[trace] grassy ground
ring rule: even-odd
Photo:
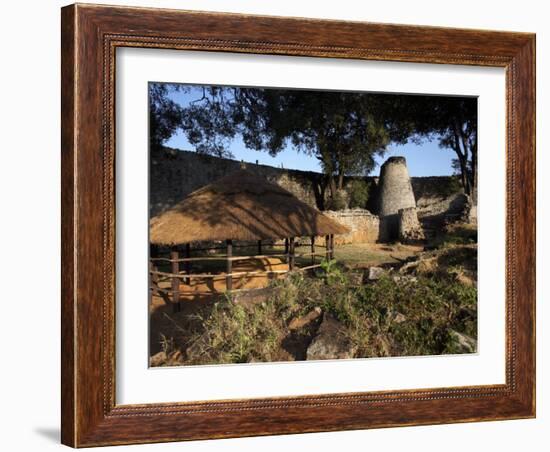
[[[342,245],[335,248],[335,259],[338,261],[351,267],[362,268],[373,266],[378,266],[386,264],[397,264],[419,252],[424,247],[404,245],[397,244],[354,244]]]

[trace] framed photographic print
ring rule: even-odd
[[[522,418],[535,416],[535,69],[535,37],[531,34],[75,4],[62,9],[62,443],[76,447]]]

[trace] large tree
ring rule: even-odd
[[[395,95],[368,93],[249,88],[207,87],[192,90],[194,97],[184,108],[164,99],[169,89],[178,89],[176,85],[166,85],[163,91],[154,92],[151,124],[156,126],[152,142],[161,142],[178,128],[182,129],[188,140],[199,152],[228,157],[228,142],[240,134],[247,148],[275,155],[290,144],[298,151],[315,156],[320,162],[333,196],[343,185],[344,175],[367,175],[375,166],[375,155],[383,155],[389,143],[404,143],[409,140],[438,139],[441,147],[452,149],[457,155],[456,162],[466,194],[474,193],[477,175],[477,103],[476,98],[409,95]]]
[[[189,89],[183,85],[156,83],[149,83],[149,138],[152,149],[156,149],[163,145],[181,126],[184,109],[178,103],[171,99],[169,95],[178,91],[189,91]]]
[[[435,96],[417,95],[398,95],[388,101],[390,106],[388,113],[394,123],[394,127],[401,127],[403,132],[408,134],[410,140],[418,142],[426,139],[431,140],[437,140],[441,148],[451,150],[457,155],[452,164],[460,176],[465,193],[469,195],[475,195],[477,183],[477,98],[470,97]]]
[[[227,156],[228,141],[240,135],[247,148],[275,155],[290,145],[300,152],[315,156],[319,160],[332,194],[343,188],[344,175],[367,175],[376,165],[374,156],[383,154],[390,142],[405,142],[409,134],[386,119],[384,96],[365,93],[248,88],[205,87],[198,91],[195,99],[182,109],[182,120],[179,126],[183,130],[191,144],[200,152],[223,156]]]

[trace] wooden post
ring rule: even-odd
[[[295,264],[295,244],[294,237],[289,238],[289,250],[288,254],[289,260],[288,258],[289,265],[289,269],[291,272],[294,268]]]
[[[312,252],[311,259],[311,264],[314,265],[315,263],[315,254],[314,256],[315,250],[315,236],[311,236],[311,254]]]
[[[186,261],[184,266],[185,272],[188,276],[190,274],[191,268],[191,262],[187,261]],[[190,245],[188,242],[185,246],[185,258],[190,258]],[[191,283],[191,279],[189,278],[184,278],[185,283],[190,285]]]
[[[232,288],[232,275],[231,277],[232,269],[232,240],[227,240],[227,267],[226,286],[226,290],[231,292]]]
[[[155,293],[158,294],[158,275],[151,272],[156,271],[156,267],[154,266],[153,262],[149,261],[150,279],[150,288],[154,290],[150,291]]]
[[[180,310],[179,299],[179,286],[180,284],[179,277],[172,277],[172,299],[174,311],[177,312]],[[171,273],[175,274],[179,274],[179,262],[177,261],[179,258],[179,253],[176,247],[171,249],[170,258],[172,260],[171,265]]]
[[[289,243],[288,238],[285,238],[285,249],[284,253],[288,255],[289,251]]]
[[[330,261],[330,237],[331,236],[327,235],[325,237],[325,256],[327,261]]]
[[[262,240],[258,240],[258,255],[262,255]]]
[[[330,256],[331,260],[334,259],[334,235],[332,234],[329,235],[330,247]]]

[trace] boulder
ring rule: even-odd
[[[410,283],[417,283],[418,281],[417,277],[416,276],[408,275],[396,275],[392,277],[392,278],[394,282],[403,284]]]
[[[167,359],[167,356],[165,352],[161,351],[150,357],[150,367],[156,367],[161,366],[166,363]]]
[[[466,195],[463,195],[465,198],[464,204],[460,213],[460,217],[459,221],[463,223],[470,224],[477,224],[477,207],[474,203],[471,197]]]
[[[450,336],[457,342],[459,349],[458,353],[475,353],[477,350],[477,340],[465,334],[456,331],[451,329],[449,332]]]
[[[368,276],[368,280],[377,280],[381,278],[385,273],[384,269],[380,267],[370,267],[369,269]]]
[[[307,360],[340,359],[348,359],[353,357],[353,351],[350,342],[343,332],[343,328],[342,324],[329,314],[325,313],[321,324],[316,335],[309,346],[306,354]]]

